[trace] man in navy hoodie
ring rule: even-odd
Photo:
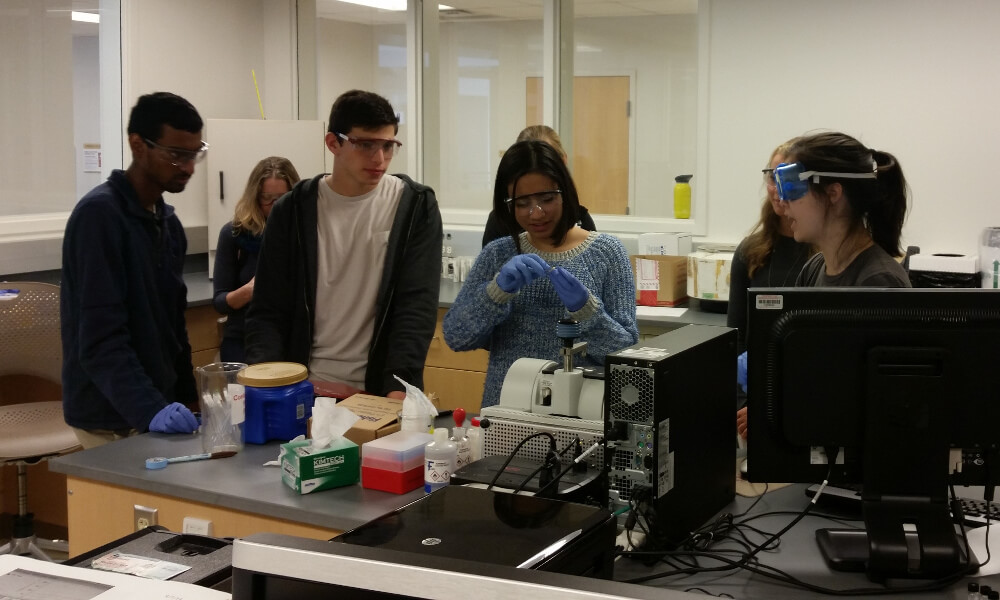
[[[202,120],[192,104],[171,93],[159,92],[140,97],[131,112],[127,130],[132,161],[126,171],[117,170],[79,201],[68,220],[63,242],[61,295],[62,371],[64,417],[86,449],[148,430],[167,433],[190,433],[197,429],[197,421],[186,405],[197,399],[185,322],[186,288],[182,276],[187,244],[184,230],[172,206],[164,203],[163,192],[180,193],[193,175],[194,165],[204,157],[208,146],[201,140]]]

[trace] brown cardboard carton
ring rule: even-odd
[[[393,399],[365,394],[355,394],[337,403],[337,405],[347,408],[361,418],[344,436],[359,445],[390,434],[400,430],[398,415],[402,409],[402,400]]]
[[[688,261],[686,256],[649,255],[632,255],[630,258],[636,285],[636,305],[651,306],[675,306],[687,301],[687,277]]]

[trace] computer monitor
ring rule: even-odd
[[[948,484],[985,485],[990,492],[1000,470],[1000,385],[996,385],[1000,342],[1000,294],[985,290],[826,288],[749,289],[748,296],[748,478],[760,482],[823,482],[860,484],[867,536],[821,533],[820,542],[832,565],[849,568],[842,555],[845,543],[856,554],[873,580],[888,577],[941,577],[957,572],[967,560],[955,537],[948,505]],[[826,456],[837,449],[837,462],[831,470]]]

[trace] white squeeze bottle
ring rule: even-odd
[[[450,483],[450,478],[456,467],[457,451],[457,445],[448,439],[448,430],[445,426],[434,429],[434,440],[425,446],[424,477],[425,482],[424,489],[427,494]]]
[[[470,444],[470,459],[472,463],[483,458],[484,448],[484,444],[483,431],[480,425],[479,419],[475,417],[471,419],[471,427],[467,430],[466,435]]]
[[[466,435],[466,431],[464,427],[456,426],[453,430],[453,434],[450,440],[455,443],[457,448],[456,463],[456,470],[459,469],[472,462],[470,440]]]

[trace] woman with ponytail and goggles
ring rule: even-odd
[[[888,153],[867,148],[857,140],[842,133],[831,132],[799,137],[788,150],[787,162],[774,170],[779,199],[786,205],[785,213],[791,220],[792,232],[796,241],[811,244],[820,251],[806,263],[799,275],[795,286],[812,287],[910,287],[908,276],[895,257],[902,255],[900,239],[908,201],[908,188],[901,168],[895,157]]]
[[[908,188],[901,168],[894,155],[868,148],[855,139],[843,133],[829,132],[796,138],[787,150],[786,163],[776,166],[774,173],[779,200],[785,207],[784,213],[789,219],[795,241],[810,244],[819,251],[804,264],[795,283],[796,287],[871,287],[890,288],[911,287],[907,274],[895,257],[902,255],[900,239],[908,202]],[[747,408],[743,407],[737,411],[737,434],[745,440],[747,436]],[[745,392],[748,356],[745,351],[738,359],[738,382]]]

